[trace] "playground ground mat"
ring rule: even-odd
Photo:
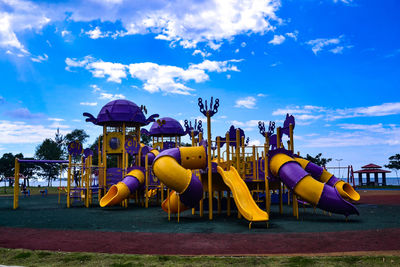
[[[61,204],[57,203],[58,195],[24,197],[20,197],[20,209],[12,210],[12,197],[0,197],[0,248],[21,248],[37,250],[44,250],[138,254],[181,255],[328,255],[381,254],[400,255],[400,243],[397,239],[400,235],[400,191],[361,190],[362,200],[357,206],[361,215],[349,217],[347,222],[341,215],[330,215],[319,210],[314,211],[313,207],[299,207],[300,215],[298,220],[292,216],[291,206],[284,205],[284,214],[279,214],[277,205],[272,205],[269,227],[262,223],[253,223],[252,229],[248,230],[248,222],[243,219],[238,219],[235,213],[228,217],[224,211],[221,215],[214,213],[214,220],[209,222],[207,214],[202,218],[187,211],[181,215],[179,224],[174,215],[169,222],[166,214],[158,205],[146,209],[134,203],[128,208],[114,207],[102,209],[97,207],[87,209],[80,205],[67,210],[64,197]]]

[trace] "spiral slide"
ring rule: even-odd
[[[332,174],[327,171],[323,168],[307,160],[298,157],[294,158],[297,162],[301,164],[302,168],[309,173],[315,179],[336,188],[341,196],[346,199],[349,199],[355,201],[360,201],[360,196],[349,183],[343,181],[337,178]]]
[[[287,187],[292,190],[303,199],[319,208],[333,213],[342,214],[346,216],[353,214],[359,215],[359,213],[355,206],[343,199],[336,188],[330,184],[321,182],[316,180],[307,172],[302,168],[301,164],[291,157],[283,153],[278,153],[273,155],[270,161],[270,169],[273,175],[278,176]]]

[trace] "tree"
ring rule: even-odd
[[[151,136],[145,134],[141,134],[141,143],[143,143],[145,145],[149,146],[151,141],[152,141],[152,140]]]
[[[57,143],[51,139],[45,139],[40,145],[36,147],[35,158],[42,160],[62,160],[64,154],[61,145]],[[48,182],[48,186],[51,186],[51,181],[56,179],[58,177],[60,170],[59,164],[40,163],[40,170],[38,173],[39,176],[46,178]]]
[[[396,177],[398,177],[398,172],[400,169],[400,154],[396,154],[393,156],[389,157],[389,164],[385,165],[383,165],[387,168],[394,170],[396,174]]]
[[[11,177],[14,177],[15,161],[15,156],[11,153],[5,153],[0,159],[0,175],[4,178],[2,179],[8,180],[10,188],[11,186],[12,188],[13,180],[9,178]]]
[[[65,145],[67,145],[71,142],[77,140],[82,144],[86,142],[86,141],[89,137],[89,135],[82,129],[76,129],[69,133],[67,134],[64,139]]]
[[[308,154],[306,156],[306,160],[307,160],[316,164],[320,166],[326,166],[327,163],[333,160],[331,159],[333,158],[322,158],[322,153],[319,153],[314,157]]]
[[[28,186],[29,188],[29,179],[33,179],[36,172],[39,169],[37,164],[35,163],[22,163],[24,164],[20,164],[20,173],[25,177],[24,180],[24,186]],[[21,154],[20,153],[21,157],[18,157],[18,155],[15,156],[20,159],[32,160],[35,158],[23,158],[23,155]]]

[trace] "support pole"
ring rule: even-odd
[[[18,160],[18,158],[15,158],[14,179],[14,194],[13,205],[13,209],[17,209],[19,205],[19,180],[20,164]]]
[[[68,160],[69,161],[67,177],[67,208],[70,208],[71,201],[70,196],[71,178],[71,174],[72,162],[72,157],[73,156],[69,155]]]
[[[266,206],[266,211],[269,215],[270,211],[270,195],[269,184],[268,175],[269,171],[268,167],[268,163],[269,157],[268,159],[269,147],[269,138],[266,134],[265,136],[266,140],[265,139],[264,149],[264,153],[265,157],[264,162],[264,170],[265,188]]]
[[[145,208],[148,208],[149,197],[148,196],[149,180],[149,174],[148,157],[148,152],[145,156],[145,187]]]
[[[212,201],[213,192],[212,185],[212,174],[211,155],[211,144],[212,146],[211,139],[211,118],[210,113],[211,112],[207,111],[207,145],[207,151],[208,171],[208,183],[209,203],[209,220],[212,220],[213,218]]]

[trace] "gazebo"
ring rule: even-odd
[[[354,173],[358,173],[359,185],[379,185],[379,179],[378,175],[382,173],[382,180],[381,185],[385,186],[386,184],[386,173],[390,173],[390,171],[382,169],[382,167],[378,165],[371,163],[370,164],[360,167],[363,169],[356,171],[354,171]],[[370,182],[370,175],[374,173],[374,182]],[[363,183],[363,181],[362,177],[365,172],[366,176],[366,183]]]

